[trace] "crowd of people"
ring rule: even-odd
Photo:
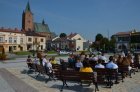
[[[83,51],[82,53],[74,55],[74,54],[69,55],[67,62],[62,59],[60,59],[60,66],[61,64],[63,68],[61,69],[67,70],[65,69],[71,68],[77,71],[84,72],[93,72],[95,68],[105,68],[114,69],[118,69],[119,66],[128,66],[128,70],[131,71],[132,67],[131,64],[135,64],[137,68],[137,71],[139,67],[140,69],[140,56],[137,54],[133,55],[130,53],[129,52],[126,56],[124,53],[116,54],[112,56],[106,57],[104,53],[99,53],[98,55],[90,54],[91,55],[85,54]],[[46,55],[39,57],[37,56],[33,59],[35,60],[32,60],[30,54],[27,59],[27,63],[29,63],[31,62],[37,64],[40,62],[40,66],[41,64],[48,72],[52,72],[52,67],[54,64],[58,64],[58,62],[56,61],[54,56],[49,59],[46,59]],[[28,64],[29,69],[31,67],[30,64]],[[37,59],[38,58],[40,59]]]

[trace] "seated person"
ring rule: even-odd
[[[70,68],[74,68],[75,66],[75,62],[74,55],[69,55],[68,62]]]
[[[53,56],[50,61],[52,65],[53,64],[57,64],[57,61],[56,61],[54,56]]]
[[[79,58],[78,58],[75,64],[75,67],[78,72],[82,66],[83,68],[83,63],[81,62]]]
[[[48,62],[46,58],[46,54],[44,57],[43,55],[42,64],[40,65],[46,66],[47,62]]]
[[[102,55],[98,58],[104,61],[103,63],[107,63],[107,59],[105,55],[104,54],[103,52]]]
[[[114,61],[113,56],[111,56],[109,57],[109,61],[106,65],[106,68],[113,69],[118,69],[118,65],[114,63],[113,59]]]
[[[50,58],[49,63],[48,61],[46,65],[47,69],[47,73],[52,73],[52,65],[50,61],[52,60]]]
[[[95,65],[95,68],[105,68],[104,64],[103,66],[102,64],[102,60],[100,59],[99,58],[98,63],[99,64]]]
[[[92,68],[91,68],[89,63],[87,59],[86,58],[83,62],[83,66],[84,67],[80,68],[80,72],[93,72]]]
[[[118,69],[118,65],[114,63],[114,59],[113,56],[111,56],[109,57],[109,61],[106,65],[106,68],[111,69]],[[111,73],[111,76],[109,71],[108,74],[109,72],[109,76],[107,76],[108,84],[106,85],[111,86],[113,85],[112,78],[113,80],[112,75]],[[116,72],[115,77],[115,82],[116,84],[119,83],[118,80],[118,76]]]
[[[28,55],[28,57],[26,61],[28,66],[28,68],[32,68],[33,67],[32,64],[33,63],[30,55]]]

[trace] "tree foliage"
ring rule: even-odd
[[[61,33],[59,36],[60,38],[64,38],[67,37],[66,33]]]
[[[92,45],[89,47],[96,49],[96,50],[109,51],[114,51],[115,47],[115,43],[116,41],[114,37],[112,36],[110,41],[109,39],[105,37],[104,38],[102,34],[97,34],[95,40],[94,44],[93,42]]]
[[[101,34],[97,34],[95,40],[96,41],[101,41],[103,39],[103,35]]]

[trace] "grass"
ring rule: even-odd
[[[57,52],[55,51],[48,51],[47,54],[57,54]]]
[[[29,55],[33,53],[26,51],[22,51],[20,52],[13,52],[17,55]]]

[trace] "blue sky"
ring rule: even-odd
[[[76,32],[83,36],[85,39],[90,40],[94,40],[96,35],[96,34],[100,33],[107,37],[109,32],[109,36],[118,32],[124,31],[128,31],[133,29],[140,30],[140,0],[29,0],[30,4],[31,10],[34,15],[34,21],[39,23],[44,19],[47,24],[48,24],[51,31],[57,33],[55,34],[59,34],[63,32],[68,34],[72,32]],[[22,23],[22,13],[25,8],[28,1],[28,0],[1,0],[0,3],[0,27],[11,28],[16,28],[21,29]]]

